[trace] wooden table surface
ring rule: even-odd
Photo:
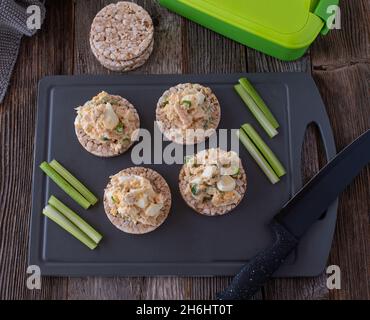
[[[31,191],[37,87],[37,82],[46,75],[99,74],[110,73],[95,60],[90,50],[88,41],[89,29],[94,15],[105,5],[112,1],[86,0],[49,0],[47,4],[47,20],[36,36],[23,39],[18,60],[6,99],[0,106],[0,299],[210,299],[230,282],[229,277],[197,278],[42,278],[42,290],[27,290],[26,285],[26,276],[31,196]],[[342,0],[342,29],[333,31],[327,36],[318,39],[303,58],[295,62],[285,63],[264,55],[203,28],[163,9],[153,0],[137,0],[153,17],[156,29],[154,53],[146,65],[133,73],[220,73],[243,72],[273,72],[282,71],[311,73],[316,81],[326,105],[339,151],[370,127],[369,82],[370,45],[369,40],[369,0]],[[278,279],[270,282],[257,294],[256,299],[370,299],[370,171],[368,166],[340,198],[337,227],[328,265],[339,265],[342,272],[342,290],[328,290],[326,286],[326,273],[316,278],[298,279]],[[312,125],[308,130],[302,158],[303,164],[303,176],[307,180],[325,163],[320,138],[316,127]]]

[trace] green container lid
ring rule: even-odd
[[[162,5],[183,16],[234,40],[260,51],[283,60],[294,60],[302,56],[319,34],[326,34],[329,30],[326,22],[330,15],[326,9],[331,5],[338,5],[339,0],[159,0]]]

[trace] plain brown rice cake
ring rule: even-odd
[[[140,120],[136,109],[129,101],[117,95],[111,95],[103,91],[91,100],[87,102],[82,106],[76,108],[77,114],[75,121],[75,130],[79,143],[89,152],[100,157],[112,157],[117,156],[127,151],[133,144],[137,136],[140,125]]]
[[[209,216],[223,215],[233,210],[242,200],[246,191],[247,182],[247,178],[240,159],[235,152],[227,152],[220,149],[208,149],[188,158],[180,172],[179,179],[179,187],[181,195],[187,204],[198,213]]]
[[[156,229],[165,221],[169,214],[171,206],[171,193],[168,184],[160,174],[153,170],[142,167],[132,167],[121,171],[111,178],[104,192],[104,205],[105,211],[110,221],[119,229],[124,232],[132,234],[142,234],[150,232]]]
[[[154,29],[152,20],[148,12],[138,5],[131,2],[122,1],[115,4],[111,4],[103,8],[95,17],[92,24],[90,34],[90,45],[93,53],[102,65],[114,71],[128,71],[136,68],[142,65],[146,62],[153,50],[154,40]]]
[[[181,144],[194,144],[202,142],[215,133],[220,121],[221,115],[221,110],[219,102],[217,98],[210,88],[198,84],[186,83],[180,84],[167,90],[158,101],[156,111],[156,117],[157,123],[164,136],[171,141]]]
[[[122,72],[127,72],[138,68],[145,64],[148,59],[153,51],[154,45],[154,41],[152,41],[152,42],[146,51],[140,56],[134,59],[133,59],[126,61],[117,61],[104,57],[100,57],[99,61],[104,67],[113,71]],[[93,46],[91,46],[93,52],[95,56],[97,55],[95,50]]]

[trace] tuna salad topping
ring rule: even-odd
[[[100,142],[114,144],[118,151],[119,150],[131,143],[132,135],[137,128],[137,115],[132,109],[125,105],[126,100],[117,96],[112,96],[105,92],[102,92],[84,105],[77,108],[77,116],[75,122],[75,126],[77,129],[81,129],[92,139]]]
[[[156,192],[148,179],[137,175],[125,175],[119,174],[112,177],[110,184],[106,190],[106,195],[110,208],[110,213],[114,216],[116,216],[132,222],[136,224],[140,222],[140,223],[153,226],[157,226],[157,218],[160,214],[164,204],[164,200],[161,194]]]
[[[162,106],[162,110],[167,116],[169,121],[176,127],[180,129],[208,129],[207,124],[212,118],[212,115],[209,111],[209,107],[204,94],[196,89],[189,87],[182,91],[172,92]]]
[[[201,152],[194,156],[187,158],[184,167],[185,179],[188,185],[186,192],[199,202],[205,202],[209,203],[215,207],[225,206],[238,203],[242,196],[236,189],[238,181],[241,175],[240,170],[240,160],[237,154],[233,151],[228,152],[218,149],[209,149]]]

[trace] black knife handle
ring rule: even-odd
[[[270,279],[273,274],[281,265],[290,253],[296,248],[298,241],[286,228],[277,222],[274,221],[271,226],[275,236],[274,243],[271,247],[265,250],[253,258],[234,278],[230,286],[223,292],[217,295],[217,299],[222,300],[246,300],[251,298],[266,281]]]

